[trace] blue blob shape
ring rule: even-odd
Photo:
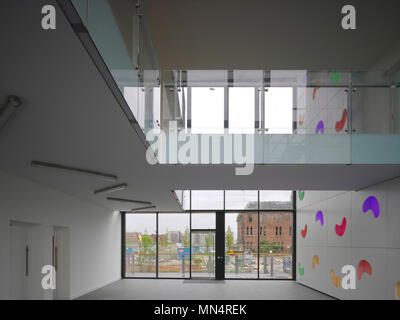
[[[316,128],[316,134],[320,133],[319,132],[323,134],[324,132],[324,122],[321,120],[320,120]]]
[[[380,207],[379,202],[375,196],[370,196],[364,201],[363,206],[363,211],[364,213],[370,210],[373,212],[374,218],[378,218],[380,214]]]
[[[324,224],[324,220],[323,213],[320,209],[316,214],[315,219],[315,221],[320,221],[322,227]]]

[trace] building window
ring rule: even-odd
[[[289,236],[292,236],[292,229],[293,228],[289,227]]]
[[[253,227],[251,225],[250,230],[250,235],[253,235]]]
[[[247,225],[247,235],[249,235],[249,227]]]
[[[282,235],[282,227],[280,225],[279,230],[279,235]]]
[[[264,236],[266,236],[266,226],[264,226]]]
[[[251,223],[252,221],[252,214],[248,214],[248,222]]]
[[[276,227],[276,231],[275,229],[276,232],[276,235],[278,235],[278,227]]]

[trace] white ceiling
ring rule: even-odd
[[[0,76],[0,101],[4,101],[7,94],[16,94],[23,100],[23,106],[0,133],[0,169],[37,182],[115,210],[126,210],[132,207],[106,201],[106,197],[93,195],[94,190],[111,185],[95,178],[30,167],[31,160],[40,160],[99,171],[118,175],[120,183],[128,183],[128,190],[111,194],[116,197],[124,197],[153,202],[161,210],[179,210],[171,191],[175,189],[310,189],[352,190],[400,175],[400,166],[305,166],[269,165],[257,166],[252,176],[235,176],[233,166],[149,166],[145,159],[145,149],[90,58],[59,9],[57,19],[57,30],[43,31],[40,27],[40,7],[45,4],[57,4],[48,0],[27,1],[3,0],[0,5],[1,43]]]

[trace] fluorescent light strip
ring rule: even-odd
[[[126,189],[128,185],[125,183],[123,184],[121,184],[104,188],[100,189],[94,191],[94,194],[97,194],[110,193]]]
[[[31,161],[31,166],[36,168],[53,169],[70,173],[76,173],[89,176],[93,176],[107,181],[113,181],[113,182],[117,181],[118,177],[115,175],[98,172],[89,170],[72,167],[65,166],[63,165],[45,162],[39,161]]]
[[[153,203],[146,201],[135,200],[129,199],[124,199],[120,198],[108,197],[107,200],[112,201],[124,202],[131,203],[136,203],[148,205],[150,205]]]
[[[147,207],[142,207],[131,209],[130,212],[132,212],[140,210],[148,209],[152,208],[156,208],[156,206],[145,206]]]

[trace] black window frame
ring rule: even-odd
[[[224,279],[231,280],[264,280],[269,281],[271,280],[296,281],[296,229],[296,198],[297,192],[292,190],[292,209],[286,209],[282,210],[278,209],[260,209],[260,193],[258,190],[258,209],[225,210],[225,189],[224,192],[224,210],[191,210],[191,190],[190,193],[190,209],[180,212],[172,211],[149,211],[145,212],[141,211],[135,212],[129,212],[121,211],[121,279],[181,279],[192,279],[191,271],[192,269],[192,255],[190,255],[190,277],[159,277],[159,272],[158,268],[159,256],[158,252],[159,248],[158,237],[158,228],[159,214],[189,214],[190,245],[190,249],[192,247],[191,240],[191,234],[192,228],[191,224],[192,220],[192,213],[215,213],[219,212],[225,215],[231,213],[253,213],[257,214],[257,231],[260,227],[260,213],[292,213],[292,273],[291,278],[260,278],[260,238],[261,234],[257,232],[258,269],[256,278],[229,278],[225,276]],[[126,262],[125,254],[126,250],[126,216],[132,214],[142,214],[145,213],[156,214],[156,276],[154,277],[130,277],[126,276],[125,264]],[[266,227],[264,227],[264,237],[266,233]]]

